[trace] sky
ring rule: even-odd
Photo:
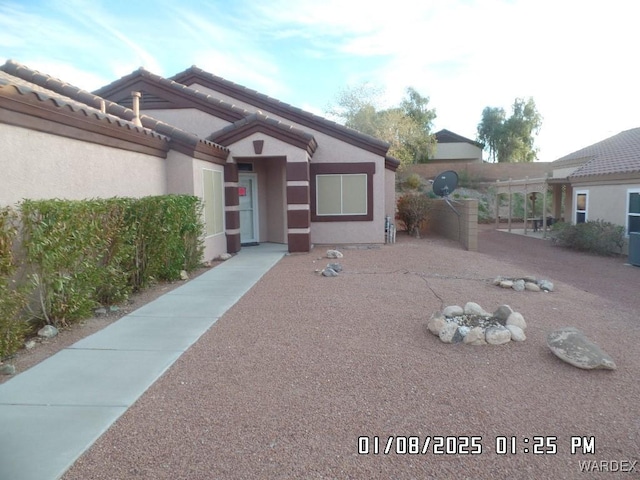
[[[535,142],[539,161],[551,161],[627,129],[640,127],[639,2],[635,0],[400,0],[391,2],[351,0],[0,0],[0,62],[12,60],[91,92],[141,67],[167,78],[194,65],[226,79],[324,117],[341,92],[366,83],[382,90],[379,108],[398,105],[410,86],[429,99],[429,107],[436,110],[433,132],[444,128],[474,140],[484,107],[503,107],[509,115],[515,98],[533,98],[544,121]]]

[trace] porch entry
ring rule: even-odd
[[[259,218],[258,203],[258,191],[257,174],[253,173],[240,173],[238,180],[239,207],[240,221],[240,239],[241,245],[250,245],[259,243],[259,233],[258,222]]]

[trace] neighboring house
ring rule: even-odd
[[[384,218],[395,213],[395,172],[400,162],[386,155],[389,144],[192,67],[169,80],[140,69],[91,94],[9,60],[0,70],[0,137],[4,146],[0,164],[3,174],[0,184],[0,204],[12,204],[23,198],[78,198],[186,193],[203,198],[206,230],[205,258],[209,259],[225,252],[236,253],[244,243],[269,242],[288,244],[289,252],[308,252],[313,244],[384,244]]]
[[[594,220],[603,220],[625,227],[626,236],[631,232],[640,232],[640,128],[634,128],[623,132],[572,153],[552,162],[553,172],[547,182],[552,186],[554,197],[554,216],[573,223],[578,223]],[[561,211],[562,198],[564,194],[565,209]]]
[[[482,163],[482,154],[484,146],[480,143],[457,134],[445,129],[435,133],[437,143],[434,154],[430,159],[428,163],[451,163],[453,162],[461,164],[474,163]]]

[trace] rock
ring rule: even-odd
[[[459,326],[458,328],[458,332],[461,336],[463,341],[471,330],[471,327],[467,326]]]
[[[515,291],[521,292],[525,290],[525,281],[521,279],[514,281],[512,287]]]
[[[499,286],[501,282],[505,280],[502,276],[498,276],[493,280],[492,284],[495,286]]]
[[[0,374],[5,375],[13,375],[16,373],[16,369],[14,365],[8,364],[3,364],[1,365],[0,366]]]
[[[511,340],[519,342],[524,341],[526,340],[526,336],[523,330],[523,329],[518,326],[511,324],[510,324],[505,327],[511,332]]]
[[[469,332],[464,338],[463,341],[465,344],[472,345],[486,345],[485,332],[483,328],[479,327],[473,327]]]
[[[486,342],[493,345],[499,345],[507,343],[511,340],[511,333],[506,327],[500,326],[495,326],[487,328],[485,335]]]
[[[467,302],[464,307],[464,314],[471,315],[486,316],[490,316],[490,314],[485,311],[480,305],[474,302]]]
[[[223,253],[216,257],[217,260],[224,261],[228,260],[228,259],[232,258],[232,255],[228,253]]]
[[[338,275],[338,273],[334,270],[330,268],[326,268],[322,271],[322,275],[326,277],[337,277]]]
[[[573,327],[566,327],[561,329],[550,332],[547,337],[547,344],[553,353],[562,360],[576,367],[583,369],[605,369],[614,370],[617,368],[615,363],[611,357],[599,347],[585,336],[581,331]]]
[[[442,342],[447,343],[458,343],[464,339],[458,330],[458,325],[453,322],[447,322],[439,333],[439,337]]]
[[[447,306],[443,311],[443,315],[447,317],[452,317],[459,316],[464,314],[464,310],[462,307],[455,305],[451,305],[453,306]]]
[[[112,313],[114,313],[120,311],[120,307],[116,305],[113,305],[109,307],[109,311]]]
[[[57,328],[51,325],[47,325],[43,327],[37,332],[37,336],[44,338],[51,338],[55,337],[58,333],[58,332]]]
[[[339,263],[329,263],[327,266],[327,268],[329,268],[333,270],[338,273],[342,271],[343,269],[342,265]]]
[[[549,292],[551,292],[555,289],[553,283],[548,280],[541,280],[537,283],[541,290]]]
[[[509,305],[502,305],[493,313],[493,317],[495,317],[500,323],[505,324],[508,318],[513,312],[513,311]]]
[[[180,279],[184,281],[189,279],[189,276],[186,270],[181,270],[180,273]]]
[[[28,340],[24,345],[25,349],[30,350],[36,347],[36,342],[33,340]]]
[[[338,258],[343,258],[343,254],[340,251],[336,250],[327,250],[326,255],[326,257],[331,259]]]
[[[443,328],[447,323],[445,317],[441,313],[437,313],[432,316],[427,325],[428,330],[434,335],[438,336]]]
[[[534,276],[529,276],[531,275],[527,276],[522,277],[522,278],[525,282],[526,283],[536,283],[537,281],[536,277]]]
[[[98,316],[103,315],[104,315],[107,313],[107,309],[103,307],[101,307],[94,310],[94,314]]]
[[[523,316],[518,312],[512,312],[514,313],[510,314],[506,321],[506,325],[514,325],[520,327],[524,331],[527,327],[526,322]]]
[[[505,281],[500,282],[499,286],[506,289],[511,289],[513,286],[513,281],[507,280],[503,280]]]
[[[535,283],[531,282],[526,282],[524,286],[525,286],[525,290],[529,291],[538,292],[541,290],[539,286]]]

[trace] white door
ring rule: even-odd
[[[257,174],[239,174],[239,199],[240,221],[240,234],[241,244],[257,243],[259,241],[258,236],[258,221],[257,198]]]

